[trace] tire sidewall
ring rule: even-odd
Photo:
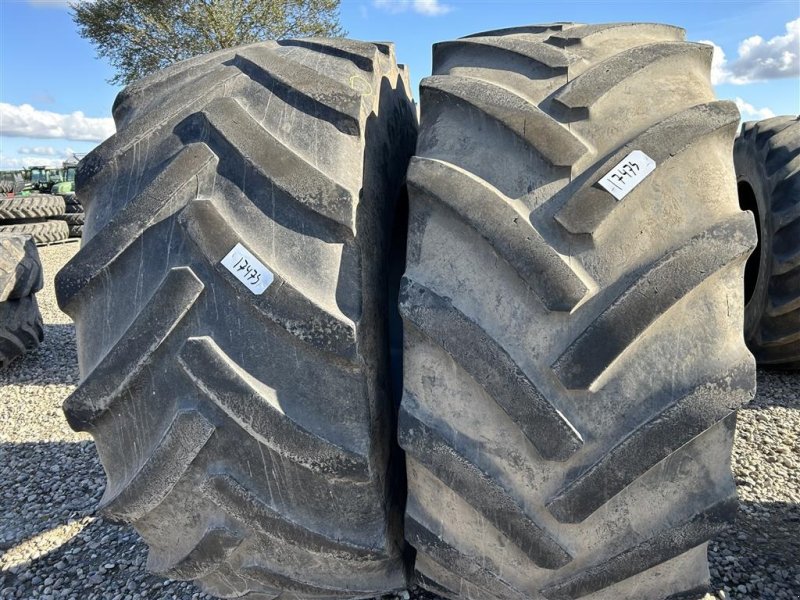
[[[745,320],[744,335],[746,340],[750,341],[757,337],[761,317],[765,312],[769,297],[768,290],[772,272],[771,249],[773,240],[772,189],[766,170],[763,154],[757,147],[754,139],[739,139],[734,147],[734,160],[736,167],[737,184],[744,182],[750,186],[755,197],[758,213],[759,240],[761,249],[757,278],[751,298],[745,306]]]

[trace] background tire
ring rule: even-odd
[[[734,156],[741,207],[756,213],[759,232],[759,245],[747,263],[745,274],[745,339],[760,364],[792,369],[800,368],[800,118],[796,116],[781,116],[758,122],[744,123],[734,146]]]
[[[34,295],[21,298],[0,302],[0,369],[4,369],[15,359],[28,352],[37,348],[43,339],[43,330],[42,319]]]
[[[82,212],[78,213],[68,213],[61,216],[61,219],[66,222],[70,226],[83,225],[85,220],[85,214]]]
[[[40,194],[38,195],[0,198],[0,220],[33,219],[51,217],[64,214],[65,210],[65,204],[63,199],[59,196],[53,196]]]
[[[17,299],[34,294],[43,288],[43,272],[39,256],[33,239],[26,235],[20,235],[0,234],[0,303],[9,299]]]
[[[27,235],[32,237],[36,245],[44,245],[61,241],[67,239],[69,235],[69,229],[67,224],[62,220],[44,220],[36,222],[31,222],[12,224],[0,224],[0,235],[6,233]]]
[[[123,91],[115,104],[118,132],[81,161],[76,183],[86,210],[83,247],[56,277],[59,304],[76,322],[82,384],[63,405],[71,427],[92,433],[109,480],[101,506],[108,516],[132,523],[149,545],[148,569],[175,579],[197,579],[206,592],[225,597],[285,594],[294,598],[366,597],[406,587],[402,532],[401,478],[390,463],[395,414],[388,389],[387,284],[384,270],[394,209],[416,141],[416,118],[405,72],[395,64],[393,45],[313,38],[256,44],[181,63],[133,86],[142,96]],[[255,295],[219,263],[239,242],[273,272],[275,280],[262,295]],[[147,161],[134,160],[146,146]]]
[[[63,195],[64,200],[67,207],[72,206],[76,206],[81,207],[81,204],[75,193],[72,192],[67,194]]]
[[[434,46],[433,76],[421,82],[421,137],[409,170],[410,221],[407,268],[399,300],[404,326],[404,388],[398,435],[407,455],[408,497],[405,527],[407,540],[416,548],[416,577],[421,586],[446,597],[521,600],[529,598],[655,599],[699,590],[708,585],[707,543],[731,518],[738,503],[729,465],[737,407],[753,398],[755,365],[742,340],[742,269],[755,241],[752,218],[737,207],[731,151],[739,114],[732,102],[715,102],[709,79],[712,48],[683,41],[684,30],[666,26],[637,24],[591,25],[555,24],[490,32]],[[657,168],[619,202],[596,183],[636,149],[654,159]]]
[[[69,238],[81,238],[83,235],[83,225],[69,225]]]

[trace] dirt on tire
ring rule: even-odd
[[[730,521],[738,504],[729,462],[737,408],[754,397],[755,364],[742,339],[742,269],[755,243],[753,220],[736,202],[731,152],[739,115],[733,103],[716,101],[709,79],[712,47],[685,42],[683,29],[636,23],[605,25],[553,24],[487,32],[434,46],[433,76],[421,82],[421,136],[408,175],[410,210],[408,260],[399,301],[405,324],[404,383],[398,438],[407,455],[408,495],[405,526],[407,540],[416,550],[416,582],[444,597],[493,599],[658,598],[699,591],[708,585],[706,543]],[[653,160],[656,168],[618,200],[598,183],[605,175],[619,171],[621,180],[645,170],[647,163],[636,150]]]
[[[76,181],[86,213],[82,251],[56,276],[59,304],[76,322],[82,384],[63,406],[71,427],[92,433],[109,480],[101,505],[106,514],[133,524],[149,546],[148,569],[174,579],[194,579],[210,594],[227,597],[286,594],[294,598],[367,597],[405,588],[407,581],[403,554],[401,464],[391,464],[395,412],[388,388],[387,291],[385,268],[392,220],[416,137],[416,118],[405,69],[396,65],[393,45],[345,40],[309,39],[259,43],[185,61],[125,89],[114,104],[117,133],[81,161]],[[133,160],[147,147],[146,160]]]

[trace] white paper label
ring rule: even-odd
[[[640,150],[635,150],[629,154],[605,176],[598,183],[607,191],[613,195],[617,200],[621,200],[655,170],[656,162]]]
[[[259,295],[263,294],[273,281],[274,277],[272,272],[238,242],[222,260],[221,264],[227,268],[231,273],[255,295]]]

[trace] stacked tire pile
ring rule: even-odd
[[[17,173],[18,174],[0,179],[0,194],[17,194],[21,192],[25,186],[25,182],[21,175]]]
[[[76,180],[92,214],[82,249],[56,277],[59,306],[75,319],[83,383],[63,404],[70,426],[92,434],[109,480],[101,506],[107,515],[133,524],[150,546],[148,568],[174,579],[196,580],[210,594],[228,598],[366,598],[417,584],[444,597],[493,600],[690,597],[708,586],[706,543],[730,522],[738,504],[729,462],[738,408],[755,394],[755,363],[742,338],[745,263],[757,240],[752,218],[738,203],[731,151],[739,118],[735,104],[716,101],[710,81],[712,47],[686,42],[681,28],[648,24],[581,25],[558,23],[486,32],[435,46],[433,76],[423,80],[419,132],[405,68],[397,65],[392,44],[320,39],[258,43],[184,61],[128,87],[113,105],[117,132],[82,161]],[[781,201],[781,222],[794,233],[797,208]],[[800,260],[793,254],[774,273],[793,273]]]
[[[36,245],[45,245],[65,240],[69,237],[69,228],[66,222],[62,218],[65,212],[65,203],[63,197],[46,194],[34,194],[29,196],[13,196],[0,198],[0,234],[17,234],[31,236]]]
[[[61,218],[67,223],[70,238],[81,238],[83,233],[84,217],[84,210],[75,192],[63,195],[65,206],[65,213]]]
[[[12,361],[27,352],[36,348],[43,339],[42,318],[34,295],[43,287],[43,272],[36,247],[30,235],[0,233],[0,369],[5,368]]]

